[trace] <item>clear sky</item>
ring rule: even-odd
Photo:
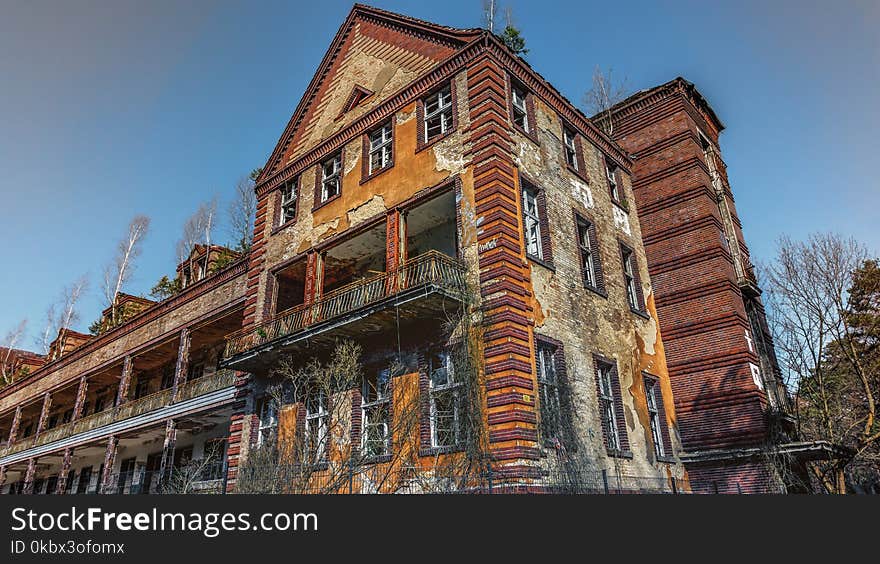
[[[100,274],[133,214],[148,214],[154,222],[128,291],[144,294],[161,275],[173,272],[176,242],[185,218],[212,195],[229,200],[236,180],[265,162],[351,3],[337,0],[315,2],[116,0],[36,1],[0,0],[0,239],[5,257],[0,278],[0,335],[24,317],[31,321],[27,347],[42,327],[45,308],[66,284],[88,272],[92,288],[80,306],[82,331],[100,314]],[[784,232],[799,238],[815,230],[832,230],[857,237],[876,251],[880,246],[880,188],[875,171],[880,123],[880,1],[629,1],[498,0],[502,8],[509,6],[528,43],[528,61],[572,101],[579,104],[597,63],[627,77],[632,90],[648,88],[682,75],[697,85],[727,127],[720,140],[745,233],[755,261],[771,258],[776,238]],[[480,26],[481,0],[430,2],[376,0],[376,6],[459,28]]]

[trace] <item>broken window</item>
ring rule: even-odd
[[[425,142],[429,142],[436,138],[445,134],[453,128],[453,113],[451,87],[447,87],[428,97],[424,101],[424,138]]]
[[[259,423],[257,441],[258,446],[262,445],[274,440],[277,436],[278,420],[276,403],[273,397],[265,396],[260,401],[258,405],[258,413]]]
[[[659,381],[645,375],[644,380],[647,406],[655,454],[658,459],[667,456],[668,430],[665,434],[665,416],[661,416],[662,402],[662,394],[659,388]]]
[[[305,442],[306,458],[308,462],[312,463],[324,460],[326,456],[326,448],[328,436],[329,420],[329,414],[327,398],[323,391],[320,390],[309,394],[305,401]]]
[[[614,203],[620,204],[622,201],[620,196],[620,192],[617,174],[618,170],[617,166],[606,157],[605,158],[605,170],[611,198]]]
[[[522,88],[516,85],[512,85],[511,90],[512,119],[514,124],[525,132],[529,134],[531,125],[529,122],[527,106],[527,92]]]
[[[538,191],[527,185],[523,185],[522,194],[526,250],[527,254],[538,259],[543,259],[541,223],[540,211],[538,201]]]
[[[321,166],[321,179],[322,177],[321,187],[320,202],[323,203],[339,195],[341,191],[341,180],[342,158],[341,152],[324,161]]]
[[[431,352],[428,359],[431,443],[433,447],[449,447],[461,444],[464,439],[466,410],[464,409],[465,393],[463,383],[456,379],[451,356],[444,352]]]
[[[639,312],[644,312],[644,306],[642,294],[640,286],[640,277],[638,273],[638,267],[633,250],[622,244],[621,243],[620,247],[626,293],[628,302],[632,310]]]
[[[89,467],[85,467],[80,470],[79,480],[77,485],[76,492],[78,494],[84,494],[88,492],[89,487],[91,480],[92,472],[92,468],[90,465]]]
[[[596,234],[595,224],[576,214],[576,224],[579,248],[581,259],[581,267],[583,283],[587,286],[596,290],[603,291],[603,286],[601,270],[601,262],[599,252],[598,242]]]
[[[600,412],[603,432],[607,449],[611,452],[621,451],[620,433],[618,427],[618,414],[616,410],[616,399],[615,394],[617,393],[616,370],[612,364],[597,360],[596,367],[598,385]]]
[[[391,372],[390,367],[368,373],[364,378],[362,389],[362,420],[363,424],[362,447],[364,455],[368,457],[382,456],[390,453],[391,439],[390,429],[391,415]]]
[[[194,380],[200,378],[204,375],[204,369],[205,367],[203,362],[198,362],[191,365],[188,372],[188,380]]]
[[[369,136],[369,176],[392,165],[393,130],[391,122],[385,123],[385,125],[374,131]]]
[[[284,184],[281,190],[280,213],[280,224],[282,225],[294,219],[295,219],[297,207],[297,189],[298,179],[294,179]]]
[[[540,431],[542,439],[546,441],[562,441],[562,419],[561,386],[555,361],[556,347],[548,343],[539,341],[536,346],[537,350],[536,366],[537,370],[538,389],[540,405]]]
[[[563,126],[563,141],[565,157],[567,165],[576,171],[579,171],[579,163],[576,139],[576,133],[570,128]]]

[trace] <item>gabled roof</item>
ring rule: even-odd
[[[343,84],[334,81],[348,60],[348,54],[358,51],[391,60],[396,67],[415,76],[453,55],[470,42],[482,36],[482,29],[458,29],[444,26],[356,3],[338,31],[257,181],[258,185],[283,168],[290,159],[318,142],[329,128],[343,126],[345,119],[333,124],[326,121],[344,113],[342,105],[338,108],[329,107],[330,103],[343,104],[355,85],[364,90],[379,90],[372,84]],[[362,106],[369,106],[379,100],[362,100]],[[337,89],[347,88],[341,95]],[[371,69],[375,74],[379,69]]]

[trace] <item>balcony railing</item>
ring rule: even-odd
[[[295,334],[319,322],[336,318],[405,291],[423,286],[433,285],[459,296],[464,288],[465,276],[465,267],[462,262],[437,251],[430,251],[407,261],[396,269],[352,283],[327,293],[311,304],[302,304],[281,312],[270,320],[227,336],[224,358],[229,358],[279,338]]]
[[[168,388],[106,410],[83,417],[75,421],[52,428],[35,437],[28,437],[17,441],[10,446],[0,449],[0,458],[34,447],[43,445],[116,422],[121,421],[168,406],[172,403],[172,390]],[[235,377],[234,370],[220,370],[214,373],[188,382],[179,389],[175,403],[196,397],[233,385]]]

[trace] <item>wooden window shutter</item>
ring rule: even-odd
[[[553,265],[551,238],[547,210],[546,190],[542,189],[537,189],[537,202],[539,217],[540,232],[541,239],[542,261],[550,265]]]
[[[612,389],[614,396],[614,408],[618,431],[620,447],[620,451],[629,451],[630,446],[628,439],[628,435],[624,410],[623,396],[622,394],[617,363],[614,363],[611,368],[611,373],[610,373]]]
[[[606,292],[600,248],[595,222],[589,222],[589,233],[592,257],[594,265],[596,288],[603,293]]]

